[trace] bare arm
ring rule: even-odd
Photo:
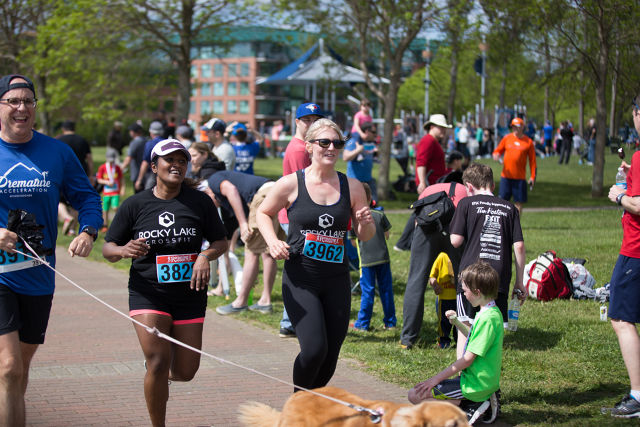
[[[461,246],[464,242],[464,236],[456,234],[451,234],[450,236],[450,240],[453,247],[457,248]]]
[[[516,266],[516,281],[514,287],[514,295],[516,295],[516,289],[520,290],[521,294],[518,296],[521,301],[521,305],[525,302],[527,294],[526,289],[523,284],[524,272],[524,267],[526,263],[526,253],[525,248],[524,241],[520,241],[514,243],[513,247]]]
[[[350,161],[354,159],[361,153],[364,151],[364,145],[362,144],[357,143],[355,148],[354,150],[350,150],[344,149],[343,154],[343,160],[346,161]]]
[[[419,184],[418,182],[417,193],[420,194],[427,187],[426,183],[427,179],[426,172],[426,166],[418,166],[417,169],[417,173]]]
[[[290,198],[296,199],[297,193],[297,178],[295,174],[290,174],[279,179],[269,192],[267,196],[258,209],[256,216],[256,220],[259,229],[269,249],[270,255],[275,259],[288,259],[289,255],[289,246],[286,242],[279,240],[273,225],[272,218],[277,215],[280,210],[290,205]]]
[[[468,351],[466,351],[462,357],[434,376],[423,382],[419,383],[409,391],[408,397],[410,402],[416,404],[433,396],[432,395],[431,390],[444,380],[449,378],[457,374],[471,365],[476,356],[476,355]]]
[[[227,180],[223,180],[220,185],[220,193],[226,197],[231,207],[238,222],[243,240],[249,230],[248,227],[248,222],[244,210],[242,199],[237,189],[237,187]]]
[[[366,201],[366,197],[364,189],[361,182],[353,178],[349,178],[349,189],[351,197],[351,207],[352,227],[357,237],[361,241],[368,241],[375,233],[375,225],[368,205]]]
[[[147,254],[150,248],[146,243],[144,238],[140,238],[138,239],[133,239],[123,246],[119,246],[113,242],[106,242],[103,244],[102,253],[105,258],[106,259],[111,262],[116,262],[124,258],[130,258],[134,259]]]
[[[139,190],[143,188],[144,181],[144,177],[149,167],[149,163],[145,160],[143,160],[140,166],[138,177],[135,183],[135,188]]]

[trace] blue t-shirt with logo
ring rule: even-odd
[[[363,141],[365,150],[354,159],[347,162],[347,177],[355,178],[362,182],[368,182],[372,180],[373,156],[375,145],[374,141]],[[362,140],[359,134],[355,132],[345,145],[345,150],[353,151],[357,148],[357,144]]]
[[[251,142],[249,143],[242,143],[233,145],[236,157],[235,171],[253,175],[254,171],[253,166],[255,158],[258,156],[260,149],[260,144],[257,142]]]
[[[25,143],[15,144],[6,142],[0,139],[0,227],[7,228],[8,212],[13,209],[22,209],[34,215],[37,223],[44,226],[43,247],[48,248],[55,248],[57,236],[58,206],[61,192],[74,208],[78,210],[80,227],[89,226],[99,229],[102,225],[102,209],[100,197],[91,185],[78,159],[69,146],[62,142],[34,131],[32,139]],[[0,284],[7,286],[19,294],[34,295],[48,295],[54,292],[54,272],[50,269],[18,254],[9,254],[0,250]],[[51,265],[55,267],[55,255],[45,258]],[[18,244],[18,251],[29,253],[22,245]]]

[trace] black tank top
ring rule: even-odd
[[[287,242],[290,246],[290,259],[284,264],[296,264],[303,269],[306,274],[312,273],[314,277],[348,273],[348,262],[345,245],[347,230],[351,214],[351,205],[348,178],[343,174],[337,171],[340,184],[340,199],[333,205],[319,205],[312,200],[306,188],[304,170],[296,171],[298,186],[298,193],[297,198],[287,211],[289,222],[289,229]]]

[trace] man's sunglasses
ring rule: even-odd
[[[328,148],[332,143],[334,147],[336,149],[342,149],[345,145],[346,141],[339,139],[326,139],[322,138],[324,139],[315,139],[308,141],[311,143],[318,143],[319,146],[323,148]]]

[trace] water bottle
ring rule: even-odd
[[[518,295],[514,295],[510,301],[508,307],[508,323],[507,330],[512,331],[516,331],[519,317],[520,309],[520,302],[517,296]]]
[[[627,189],[626,175],[622,167],[619,167],[616,176],[615,181],[617,186],[621,189],[626,191]]]

